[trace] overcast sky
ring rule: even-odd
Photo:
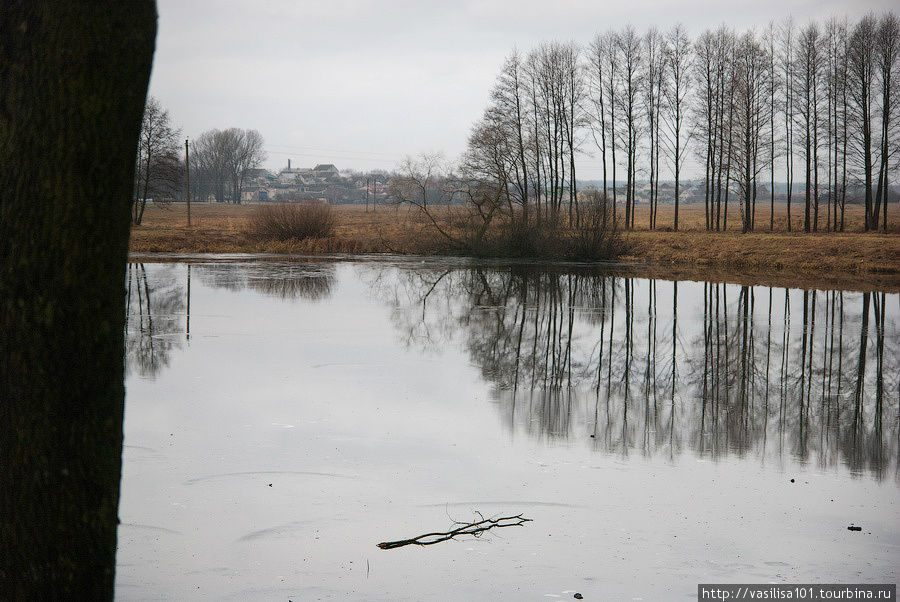
[[[588,42],[597,32],[631,23],[641,32],[654,25],[664,30],[679,20],[693,33],[725,23],[742,30],[791,15],[799,23],[839,14],[855,18],[870,10],[880,12],[894,8],[893,0],[687,0],[677,1],[655,0],[438,0],[158,0],[159,32],[149,94],[157,97],[186,136],[194,137],[208,129],[234,127],[257,129],[265,138],[268,157],[265,166],[278,170],[291,158],[293,167],[333,162],[339,169],[395,168],[405,155],[439,150],[452,160],[463,151],[470,127],[484,110],[491,86],[505,56],[515,47],[525,51],[546,40]],[[579,179],[600,176],[587,155],[579,161]]]

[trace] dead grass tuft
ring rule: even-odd
[[[330,238],[335,232],[335,213],[332,207],[325,203],[280,203],[256,206],[249,217],[249,234],[258,241],[282,241]]]

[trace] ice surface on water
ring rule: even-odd
[[[581,592],[585,600],[694,597],[697,582],[895,582],[900,541],[897,460],[898,296],[872,293],[791,290],[617,277],[587,268],[530,269],[459,261],[136,264],[129,269],[127,394],[117,597],[174,599],[519,600]],[[471,520],[477,510],[486,516],[523,513],[534,522],[463,541],[383,551],[375,543],[448,529],[454,520]]]

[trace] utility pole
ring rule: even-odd
[[[189,262],[187,265],[187,275],[186,284],[187,292],[186,315],[186,340],[190,342],[190,313],[191,291],[191,266]]]
[[[191,209],[190,186],[190,175],[189,152],[189,147],[188,138],[185,141],[185,156],[186,178],[186,191],[187,213],[187,225],[191,227]]]
[[[366,189],[366,200],[365,211],[368,212],[369,200],[369,178],[367,178]]]

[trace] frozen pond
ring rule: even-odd
[[[128,372],[117,581],[119,599],[400,600],[570,600],[577,591],[587,600],[696,599],[697,582],[896,583],[900,562],[899,299],[895,294],[801,290],[615,277],[598,268],[544,268],[445,260],[382,260],[357,262],[133,264],[129,267]],[[534,522],[458,541],[381,551],[375,544],[448,529],[454,520],[473,521],[478,512],[487,517],[522,513]]]

